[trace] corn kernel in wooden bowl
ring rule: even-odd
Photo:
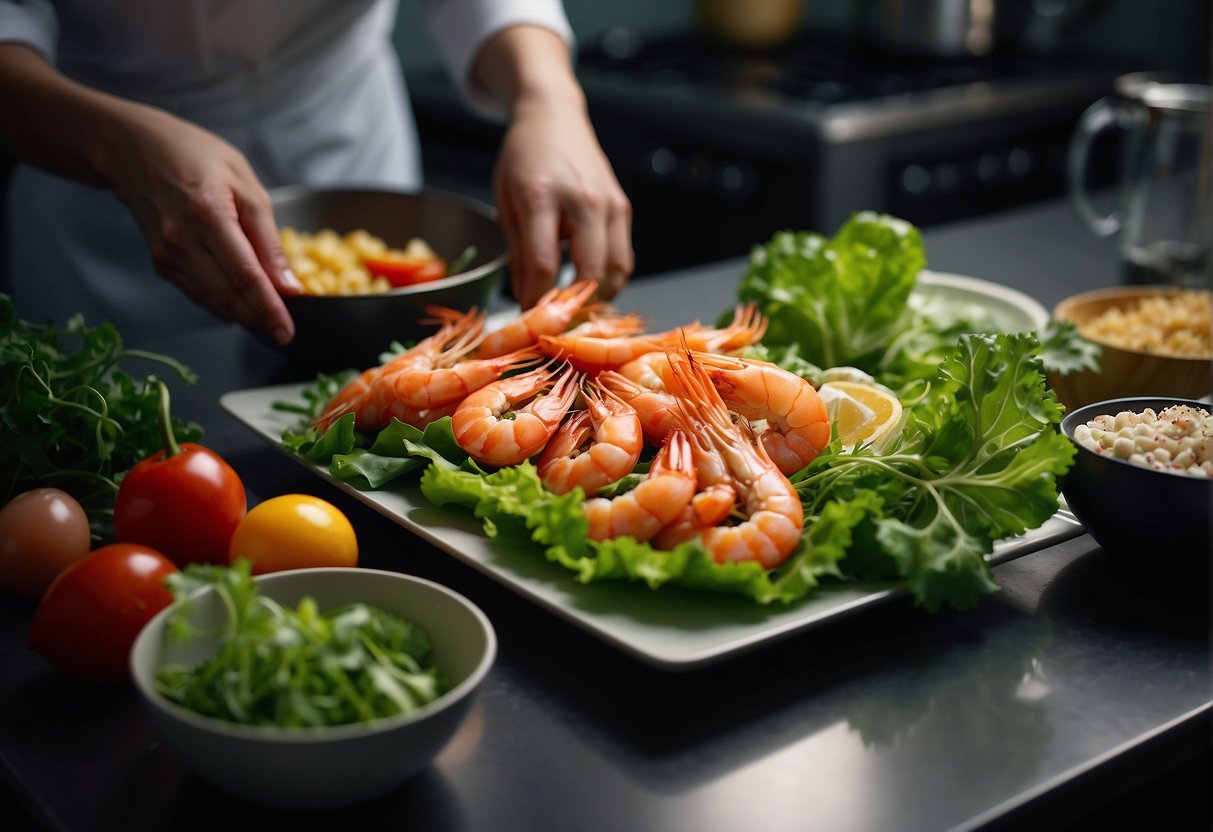
[[[1145,295],[1125,304],[1112,304],[1078,326],[1081,335],[1091,340],[1116,347],[1155,354],[1213,359],[1213,345],[1210,338],[1210,293],[1203,291],[1180,291]]]
[[[1063,300],[1054,310],[1055,320],[1072,322],[1083,336],[1101,346],[1100,370],[1049,376],[1049,381],[1061,401],[1070,409],[1098,401],[1128,396],[1171,396],[1196,399],[1213,392],[1213,350],[1210,346],[1210,314],[1213,297],[1209,292],[1154,286],[1123,286],[1087,292]]]

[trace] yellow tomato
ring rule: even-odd
[[[298,494],[288,494],[269,499],[253,507],[236,529],[229,548],[230,562],[242,557],[251,561],[253,574],[258,574],[310,567],[356,567],[358,550],[355,532],[347,517],[332,504],[313,496]]]

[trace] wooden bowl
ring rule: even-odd
[[[1197,400],[1213,391],[1213,358],[1172,356],[1124,348],[1096,339],[1091,339],[1101,347],[1100,368],[1097,372],[1086,370],[1061,376],[1050,373],[1049,382],[1063,404],[1070,410],[1095,402],[1132,396],[1167,396]],[[1154,286],[1124,286],[1091,291],[1067,298],[1057,305],[1053,313],[1055,320],[1072,322],[1079,327],[1112,307],[1128,309],[1148,297],[1180,293],[1179,288]]]

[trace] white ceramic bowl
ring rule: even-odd
[[[392,611],[423,627],[431,639],[433,661],[445,674],[452,687],[444,696],[413,713],[365,724],[321,729],[286,730],[237,725],[196,714],[168,701],[153,689],[154,670],[166,661],[196,663],[214,653],[216,640],[198,639],[183,645],[166,639],[166,623],[171,607],[155,616],[139,634],[131,653],[131,674],[159,734],[203,777],[225,791],[259,804],[298,809],[332,807],[369,799],[392,790],[422,769],[449,741],[470,709],[474,694],[492,666],[496,651],[496,635],[487,617],[465,597],[432,582],[398,573],[358,568],[314,568],[267,574],[256,578],[262,594],[294,607],[304,595],[314,597],[322,611],[345,603],[364,602]],[[196,621],[202,626],[219,626],[226,618],[214,593],[206,589],[196,599]]]

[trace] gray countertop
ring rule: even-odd
[[[244,478],[252,500],[290,491],[318,494],[343,508],[358,529],[365,565],[417,573],[457,589],[483,608],[498,630],[501,654],[467,722],[430,769],[389,797],[349,809],[300,817],[239,804],[201,781],[156,737],[130,691],[76,686],[57,676],[23,646],[33,604],[0,598],[0,770],[39,822],[63,830],[192,828],[239,822],[437,830],[868,830],[934,830],[1014,827],[1060,828],[1120,793],[1208,750],[1210,743],[1209,633],[1206,613],[1114,569],[1087,535],[999,566],[995,573],[1002,590],[969,612],[927,614],[900,600],[706,668],[674,673],[644,665],[466,567],[291,463],[220,411],[216,399],[224,391],[295,379],[299,375],[254,339],[219,327],[166,346],[201,372],[201,386],[175,394],[174,408],[207,427],[207,444],[224,455]],[[928,231],[928,266],[1013,285],[1050,307],[1067,294],[1119,282],[1111,243],[1090,239],[1060,202]],[[736,261],[633,281],[618,303],[644,310],[659,327],[712,318],[731,304],[744,263]]]

